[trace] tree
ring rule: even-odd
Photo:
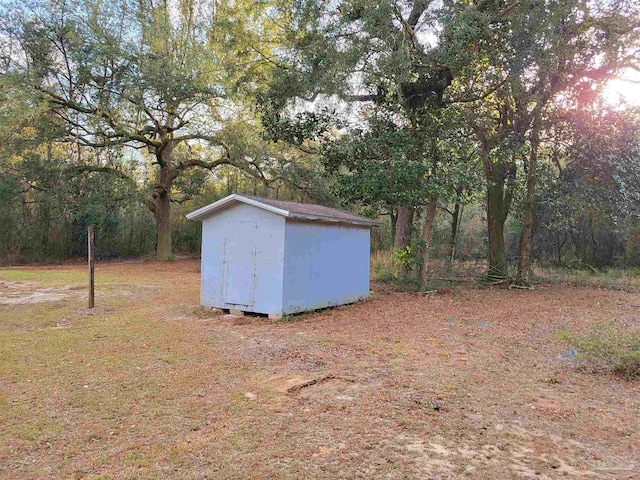
[[[3,226],[0,236],[0,261],[18,262],[23,261],[39,261],[86,254],[86,227],[92,223],[99,232],[99,243],[102,255],[115,254],[129,255],[146,253],[147,242],[132,242],[137,232],[144,232],[144,237],[149,237],[148,223],[134,214],[144,209],[136,183],[131,180],[133,172],[110,169],[106,172],[93,172],[80,175],[68,162],[68,157],[76,155],[69,145],[53,141],[47,137],[47,122],[37,121],[13,131],[11,142],[0,145],[0,199],[3,204],[0,220]],[[119,156],[119,152],[101,150],[100,155]],[[125,163],[118,159],[113,159],[113,163],[125,167]],[[89,152],[83,152],[83,157],[89,162]],[[131,216],[138,220],[134,225]]]
[[[349,203],[357,203],[378,212],[392,216],[394,227],[394,249],[400,249],[408,246],[415,208],[421,204],[426,195],[426,179],[429,175],[429,164],[422,159],[413,157],[410,153],[416,148],[413,144],[414,139],[409,132],[378,113],[369,119],[369,128],[365,130],[354,130],[334,141],[327,143],[322,153],[323,160],[329,172],[335,176],[334,189],[338,197]]]
[[[624,68],[640,66],[640,60],[629,46],[638,45],[640,35],[637,30],[640,25],[640,8],[620,5],[604,6],[585,11],[584,7],[590,6],[581,2],[567,2],[552,18],[538,40],[540,50],[544,48],[546,55],[538,55],[539,80],[535,86],[535,106],[530,110],[531,126],[529,138],[530,150],[526,163],[527,179],[524,216],[520,244],[520,255],[518,267],[518,281],[523,284],[530,284],[532,239],[534,223],[534,203],[536,195],[536,173],[547,104],[555,101],[559,93],[565,92],[565,97],[572,94],[582,99],[577,108],[585,108],[584,101],[602,88],[607,80]],[[584,52],[584,45],[590,45],[590,51]]]
[[[554,120],[554,135],[541,150],[541,158],[552,156],[551,168],[545,169],[547,180],[543,183],[536,211],[537,222],[534,238],[537,244],[536,256],[542,260],[549,259],[559,265],[587,266],[600,268],[621,265],[638,265],[640,249],[636,233],[640,224],[640,121],[638,108],[611,110],[597,103],[588,108],[560,110]],[[552,144],[555,148],[549,152],[548,144]]]
[[[304,101],[320,103],[336,98],[353,107],[350,111],[356,117],[359,107],[380,109],[408,140],[404,154],[408,165],[427,166],[429,184],[420,203],[428,205],[421,236],[424,245],[421,278],[424,283],[428,264],[430,237],[442,188],[436,181],[445,178],[441,171],[445,119],[450,105],[483,97],[487,93],[471,86],[457,99],[447,94],[455,78],[466,75],[470,57],[495,48],[490,42],[479,41],[486,37],[489,27],[510,9],[499,2],[481,2],[476,5],[465,1],[440,3],[428,0],[381,2],[364,0],[356,2],[296,2],[281,6],[281,13],[291,27],[283,30],[284,44],[279,55],[272,60],[276,66],[269,91],[263,96],[263,124],[272,139],[288,141],[309,151],[309,142],[322,139],[332,118],[325,111],[303,114]],[[412,209],[415,205],[404,204],[400,202],[394,209]],[[477,19],[482,21],[484,28],[476,29]],[[469,19],[476,22],[469,28]]]
[[[485,175],[487,183],[487,212],[489,239],[489,277],[503,279],[508,275],[504,240],[504,224],[510,210],[519,169],[523,169],[526,176],[523,226],[521,234],[518,282],[526,284],[530,283],[531,261],[531,241],[534,223],[534,212],[538,159],[543,132],[551,127],[547,120],[551,108],[557,103],[568,102],[574,95],[586,97],[621,68],[633,65],[636,53],[624,46],[637,44],[638,10],[618,2],[598,6],[589,1],[572,0],[560,2],[515,2],[499,22],[507,28],[500,32],[500,48],[485,58],[477,58],[478,71],[488,71],[487,78],[477,80],[486,84],[495,84],[496,74],[504,79],[492,94],[469,109],[469,121],[476,134],[483,153]]]
[[[136,151],[141,160],[147,152],[153,160],[154,182],[146,203],[154,214],[157,230],[157,257],[168,260],[172,254],[170,209],[175,182],[193,168],[212,170],[221,165],[234,165],[257,177],[262,175],[256,162],[242,153],[235,152],[224,130],[225,123],[234,117],[237,106],[232,95],[245,80],[248,68],[259,79],[259,63],[254,54],[238,48],[230,27],[243,7],[242,14],[252,19],[259,14],[242,3],[229,6],[217,6],[213,3],[184,0],[175,3],[127,0],[71,3],[61,0],[52,0],[32,4],[26,3],[10,12],[12,20],[3,25],[4,35],[11,38],[21,51],[11,55],[7,76],[31,89],[37,99],[45,100],[63,127],[61,139],[85,147],[102,148],[125,147]],[[96,165],[86,165],[78,158],[77,171],[96,171]],[[246,61],[247,68],[239,68],[240,61]]]

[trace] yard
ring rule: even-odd
[[[422,295],[396,293],[374,284],[370,301],[276,321],[255,317],[232,318],[199,309],[199,262],[185,259],[171,263],[98,263],[96,310],[85,309],[85,265],[0,269],[0,479],[90,478],[157,479],[381,478],[385,479],[638,478],[640,469],[640,384],[578,368],[571,355],[571,338],[596,322],[614,320],[634,328],[640,325],[640,301],[637,294],[582,287],[542,287],[535,291],[463,288],[453,293]]]

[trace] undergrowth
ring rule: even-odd
[[[640,379],[640,330],[630,331],[617,324],[609,323],[595,326],[590,333],[576,339],[577,360],[597,371],[613,373],[630,380],[635,379]]]
[[[633,291],[640,289],[640,272],[636,269],[632,268],[626,269],[615,269],[611,268],[603,271],[596,270],[574,269],[552,267],[538,268],[534,269],[534,277],[536,281],[541,282],[597,288],[620,290]]]
[[[398,251],[379,251],[372,254],[371,259],[371,280],[373,281],[391,284],[394,288],[404,291],[451,291],[463,284],[473,285],[483,278],[483,274],[486,270],[486,262],[468,261],[459,261],[451,262],[441,258],[431,258],[429,265],[429,271],[427,283],[421,289],[418,283],[418,272],[419,262],[415,257],[415,252],[410,249],[403,249]]]
[[[398,287],[405,289],[414,290],[418,288],[417,279],[417,273],[415,268],[401,256],[396,255],[393,251],[378,251],[371,256],[371,279],[378,282],[391,283]]]

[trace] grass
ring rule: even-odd
[[[540,268],[534,268],[535,281],[560,285],[570,285],[608,289],[625,290],[633,291],[640,290],[640,272],[637,268],[621,269],[610,268],[603,271],[570,269],[550,267]]]
[[[88,274],[85,268],[77,268],[66,270],[62,267],[55,269],[49,267],[33,269],[22,269],[18,267],[4,269],[0,269],[0,282],[13,282],[17,283],[21,282],[34,283],[41,287],[46,287],[59,286],[64,288],[81,289],[87,288],[88,282]],[[96,273],[96,285],[100,287],[102,291],[113,291],[123,286],[123,280],[117,276],[109,273],[100,272],[101,266]],[[127,284],[131,286],[132,282],[125,282]]]
[[[631,380],[640,378],[640,330],[632,331],[615,323],[607,323],[594,326],[590,332],[577,338],[576,343],[577,356],[578,360],[597,371],[609,372]]]
[[[567,288],[533,292],[477,290],[463,286],[452,295],[397,294],[374,285],[377,294],[366,302],[272,321],[253,317],[237,323],[200,309],[198,262],[180,260],[168,263],[98,265],[97,309],[87,311],[83,290],[71,290],[62,301],[0,306],[0,478],[79,479],[334,478],[454,478],[472,463],[479,478],[511,478],[517,469],[536,468],[552,479],[555,473],[542,462],[546,455],[562,455],[567,464],[584,467],[585,454],[565,439],[575,438],[605,455],[627,455],[638,442],[638,399],[630,383],[577,371],[558,359],[559,354],[593,319],[623,308],[633,294]],[[2,281],[25,282],[25,294],[36,288],[62,288],[83,283],[87,271],[82,265],[54,268],[0,269]],[[280,394],[270,382],[275,376],[332,374],[336,378],[293,394]],[[573,409],[559,422],[540,421],[555,414],[529,404],[547,396]],[[489,461],[481,452],[497,442],[505,446],[505,453]],[[562,446],[538,442],[550,433],[563,438]],[[445,456],[429,449],[432,442],[446,446],[450,453]],[[519,425],[517,430],[494,431],[493,425],[511,423]],[[383,257],[372,260],[372,268],[392,268]],[[439,413],[428,407],[432,397],[444,406]],[[592,415],[591,407],[609,412],[606,416]],[[423,445],[423,454],[407,447]],[[606,432],[620,430],[620,439]],[[463,448],[472,453],[467,457],[458,453]]]
[[[388,251],[376,251],[371,258],[371,277],[373,281],[388,282],[392,282],[397,280],[400,275],[400,269],[395,261],[395,259],[392,252]]]
[[[182,463],[180,444],[153,450],[144,462],[139,456],[128,457],[125,452],[136,445],[129,439],[162,439],[172,431],[205,422],[204,412],[190,409],[189,418],[169,426],[165,425],[178,412],[189,407],[190,399],[184,397],[184,390],[197,390],[203,380],[216,381],[217,371],[205,372],[197,365],[204,351],[211,351],[205,344],[195,348],[183,337],[188,333],[178,324],[170,328],[158,320],[158,300],[177,290],[167,283],[151,290],[142,286],[138,275],[124,277],[98,270],[97,307],[92,313],[86,310],[82,290],[73,290],[65,301],[28,304],[0,308],[0,385],[9,386],[0,390],[0,455],[7,471],[0,467],[0,477],[12,470],[12,478],[28,477],[41,478],[44,471],[37,454],[15,457],[2,450],[15,442],[38,445],[66,443],[68,451],[80,452],[87,445],[88,449],[82,466],[72,461],[59,471],[59,478],[81,478],[85,469],[96,471],[102,462],[134,468],[162,463]],[[86,272],[82,269],[58,270],[0,269],[0,279],[11,282],[29,282],[25,287],[29,293],[33,288],[67,287],[85,280]],[[99,445],[112,444],[117,436],[123,449],[123,454],[93,449]],[[195,301],[197,290],[188,295],[177,294],[179,298]],[[154,284],[157,276],[144,277],[146,286]],[[115,469],[104,477],[113,479]],[[146,420],[141,423],[141,410]],[[174,381],[176,371],[180,381]]]
[[[13,268],[0,270],[0,281],[15,282],[35,281],[42,285],[59,284],[67,285],[86,282],[87,274],[76,271],[52,270],[28,270]]]

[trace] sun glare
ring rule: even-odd
[[[640,106],[640,72],[631,70],[627,70],[619,78],[611,80],[604,86],[603,93],[604,97],[608,104],[615,106],[625,104],[635,106]]]

